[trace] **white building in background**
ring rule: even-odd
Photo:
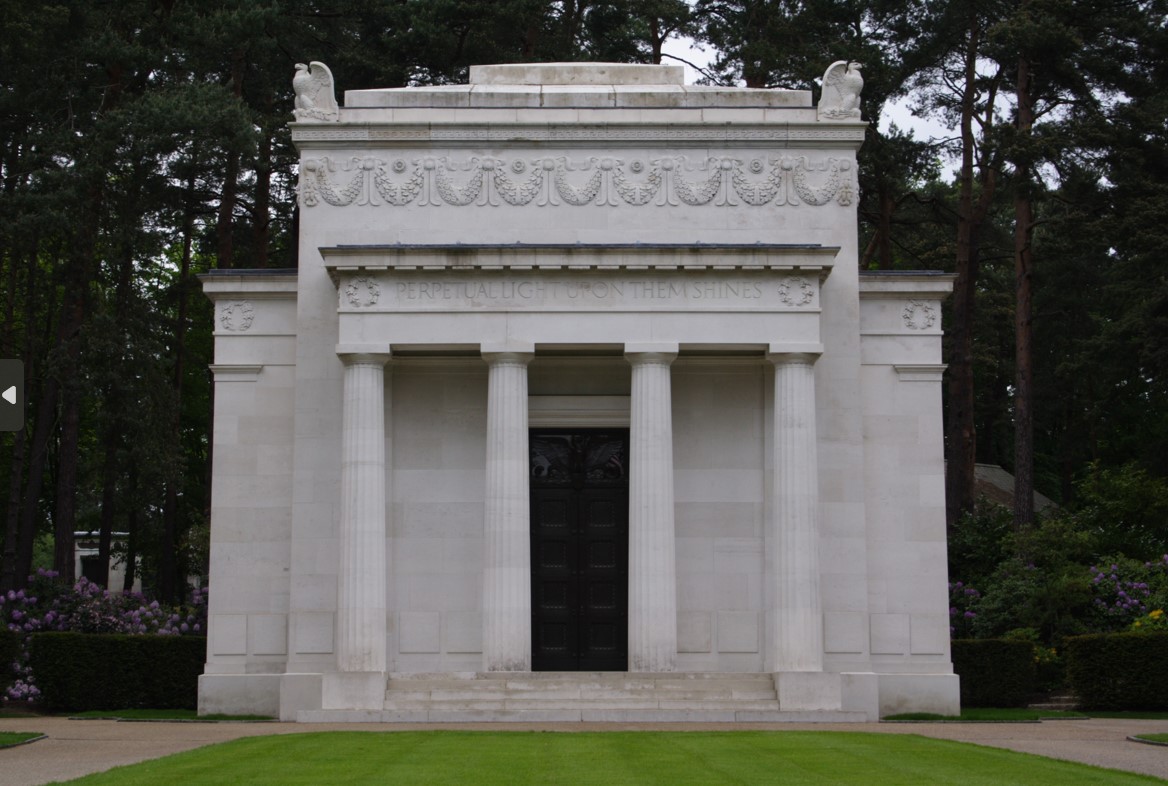
[[[299,270],[215,271],[202,279],[215,308],[215,428],[208,654],[199,692],[201,712],[268,713],[299,720],[748,720],[869,719],[903,711],[958,712],[958,682],[950,664],[942,451],[940,303],[952,284],[943,274],[858,271],[855,153],[866,133],[857,108],[858,74],[837,63],[818,108],[809,92],[684,86],[680,67],[602,64],[475,66],[469,85],[350,91],[337,109],[326,67],[299,68],[293,140],[301,152]]]
[[[101,576],[100,533],[84,530],[74,532],[74,575],[79,578],[83,577],[92,582]],[[127,566],[125,557],[112,555],[108,559],[108,579],[103,585],[114,591],[123,591]],[[130,534],[126,532],[112,532],[111,537],[112,542],[118,551],[122,551]],[[141,592],[141,577],[136,575],[131,592]]]

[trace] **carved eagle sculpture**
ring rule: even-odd
[[[829,66],[823,77],[821,98],[818,107],[818,114],[821,119],[842,120],[860,119],[860,94],[863,87],[863,79],[860,72],[861,64],[845,61],[837,61]]]
[[[299,121],[311,119],[326,121],[337,121],[339,117],[339,110],[334,94],[334,82],[330,69],[323,62],[313,61],[308,65],[299,62],[295,66],[296,72],[293,78],[293,87],[295,95],[294,117]]]

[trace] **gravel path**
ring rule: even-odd
[[[0,751],[0,783],[4,786],[33,786],[83,775],[241,737],[339,730],[354,731],[394,731],[435,729],[595,731],[626,730],[734,730],[743,729],[845,731],[912,734],[980,744],[1156,776],[1168,780],[1168,748],[1127,741],[1129,735],[1141,733],[1168,733],[1168,720],[1113,720],[1105,719],[1049,721],[1038,724],[940,724],[936,723],[828,724],[458,724],[427,725],[379,724],[205,723],[73,721],[64,718],[34,717],[22,719],[0,719],[0,731],[45,732],[49,739]]]

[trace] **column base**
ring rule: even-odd
[[[876,673],[788,672],[777,672],[774,676],[780,707],[784,711],[816,711],[839,710],[865,713],[871,722],[887,716],[912,712],[954,716],[960,714],[959,676],[952,674],[898,674]]]
[[[279,717],[281,721],[296,721],[298,711],[320,710],[322,706],[322,693],[323,673],[287,673],[282,676],[280,686],[280,710]]]
[[[380,710],[384,708],[387,679],[386,672],[341,672],[322,675],[321,692],[321,708],[327,710],[338,709]]]
[[[216,714],[237,715],[251,714],[277,717],[280,712],[282,674],[203,674],[198,677],[198,715]]]
[[[843,709],[868,713],[869,720],[874,721],[892,715],[907,713],[928,713],[947,716],[960,715],[960,680],[957,674],[936,674],[844,673],[839,675],[842,679]]]
[[[778,695],[780,711],[810,711],[839,710],[843,707],[841,677],[840,673],[820,672],[777,672],[775,676],[776,691]]]

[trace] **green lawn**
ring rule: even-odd
[[[1136,735],[1139,739],[1168,744],[1168,733],[1142,733],[1137,735]]]
[[[384,733],[360,731],[280,735],[240,739],[72,781],[79,784],[154,785],[161,782],[189,784],[391,784],[456,785],[527,784],[684,785],[781,783],[785,786],[862,784],[866,786],[997,786],[1005,782],[1019,786],[1061,786],[1165,783],[1156,778],[1094,768],[1003,750],[907,735],[829,732],[614,732],[608,733],[414,732]]]
[[[16,745],[38,737],[43,735],[39,732],[0,732],[0,748]]]

